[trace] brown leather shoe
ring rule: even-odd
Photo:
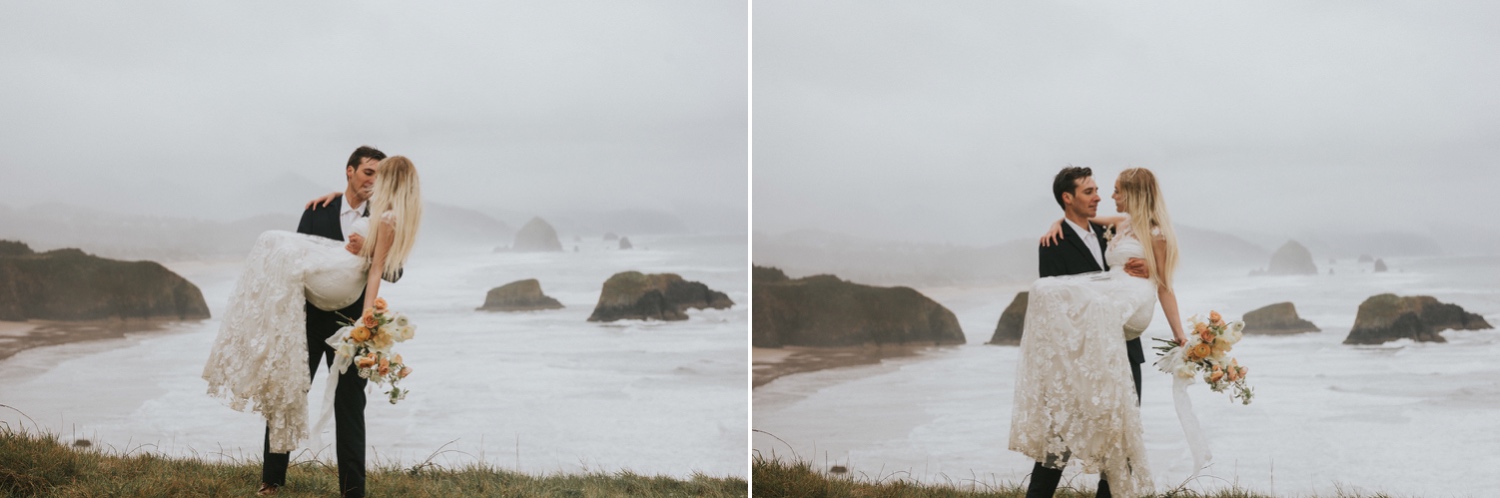
[[[276,495],[279,491],[279,486],[262,483],[259,489],[256,494],[259,496],[272,496]]]

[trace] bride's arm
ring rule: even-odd
[[[1174,338],[1180,345],[1184,345],[1188,342],[1183,331],[1175,292],[1171,288],[1158,284],[1158,299],[1164,314],[1173,333]],[[1163,268],[1166,264],[1166,241],[1162,239],[1153,239],[1156,268]]]
[[[1039,242],[1041,246],[1048,247],[1060,241],[1062,237],[1062,227],[1063,219],[1057,219],[1050,227],[1049,231],[1043,235]],[[1089,219],[1089,221],[1094,224],[1106,227],[1112,227],[1128,219],[1123,216],[1101,216]]]
[[[336,191],[310,201],[305,205],[304,210],[312,209],[315,204],[322,203],[317,207],[326,207],[331,201],[344,193],[343,191]]]
[[[1124,222],[1127,218],[1124,216],[1098,216],[1089,220],[1094,224],[1106,227],[1112,227]]]
[[[386,259],[393,244],[394,232],[393,223],[385,222],[379,222],[376,244],[367,276],[367,283],[364,296],[365,308],[372,308],[375,300],[378,296],[378,292]]]

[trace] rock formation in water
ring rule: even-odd
[[[808,346],[850,346],[870,344],[964,344],[965,337],[954,314],[942,305],[908,287],[875,287],[848,282],[831,275],[820,275],[792,280],[774,268],[754,267],[752,277],[752,288],[755,305],[752,311],[752,345],[757,347]]]
[[[60,249],[36,254],[24,243],[0,240],[0,320],[19,321],[31,319],[56,320],[140,319],[169,319],[182,320],[211,318],[200,290],[192,283],[157,263],[149,261],[120,261],[88,255],[78,249]]]
[[[1271,261],[1267,271],[1269,275],[1314,275],[1318,272],[1309,250],[1296,241],[1289,241],[1272,255]]]
[[[624,250],[629,250],[634,248],[628,237],[623,237],[619,239],[619,249]]]
[[[1026,312],[1029,300],[1029,292],[1022,291],[1017,294],[1003,312],[1001,316],[991,339],[987,344],[998,345],[1019,345],[1021,340]]]
[[[710,289],[702,283],[685,280],[677,274],[644,274],[633,271],[616,273],[605,282],[598,303],[588,321],[600,321],[607,322],[624,319],[661,320],[668,321],[689,319],[685,309],[726,309],[735,305],[726,294]]]
[[[513,282],[489,290],[484,303],[478,310],[487,311],[522,311],[560,309],[564,307],[559,301],[544,294],[537,279],[528,279]]]
[[[1374,272],[1387,272],[1388,268],[1383,259],[1376,259],[1374,263]]]
[[[1380,344],[1404,338],[1422,342],[1447,342],[1438,332],[1449,329],[1458,330],[1477,330],[1493,328],[1481,316],[1467,312],[1457,305],[1440,302],[1430,296],[1398,296],[1394,294],[1380,294],[1369,298],[1360,305],[1354,326],[1344,343],[1358,345]]]
[[[521,230],[517,232],[511,250],[519,252],[561,252],[563,248],[555,229],[547,222],[539,217],[534,217],[523,226]]]
[[[1243,334],[1270,335],[1279,335],[1321,331],[1315,325],[1299,317],[1292,302],[1283,302],[1269,305],[1243,314],[1243,321],[1245,325]]]

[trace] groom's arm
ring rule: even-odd
[[[314,234],[313,229],[314,224],[313,217],[313,209],[305,209],[300,219],[296,232],[304,234]]]
[[[1039,254],[1038,258],[1039,266],[1039,277],[1052,277],[1065,274],[1065,267],[1056,249],[1061,246],[1055,244],[1050,247],[1043,247],[1039,246]]]

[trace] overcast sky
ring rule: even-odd
[[[308,2],[4,2],[0,9],[0,202],[18,208],[52,199],[98,205],[123,212],[178,213],[213,219],[215,208],[199,200],[294,174],[341,190],[343,161],[361,143],[410,157],[420,170],[426,200],[475,207],[496,207],[525,213],[564,209],[705,208],[746,214],[747,190],[747,9],[743,3],[683,0],[616,2]]]
[[[754,228],[772,233],[815,227],[881,238],[983,244],[1036,235],[1061,212],[1050,196],[1051,177],[1064,165],[1090,166],[1105,190],[1101,212],[1114,212],[1107,197],[1115,175],[1127,166],[1148,167],[1159,175],[1169,207],[1178,224],[1273,233],[1318,230],[1398,230],[1430,235],[1463,231],[1495,232],[1496,188],[1500,170],[1500,3],[1348,1],[1316,2],[907,2],[758,0],[754,8],[753,159]]]

